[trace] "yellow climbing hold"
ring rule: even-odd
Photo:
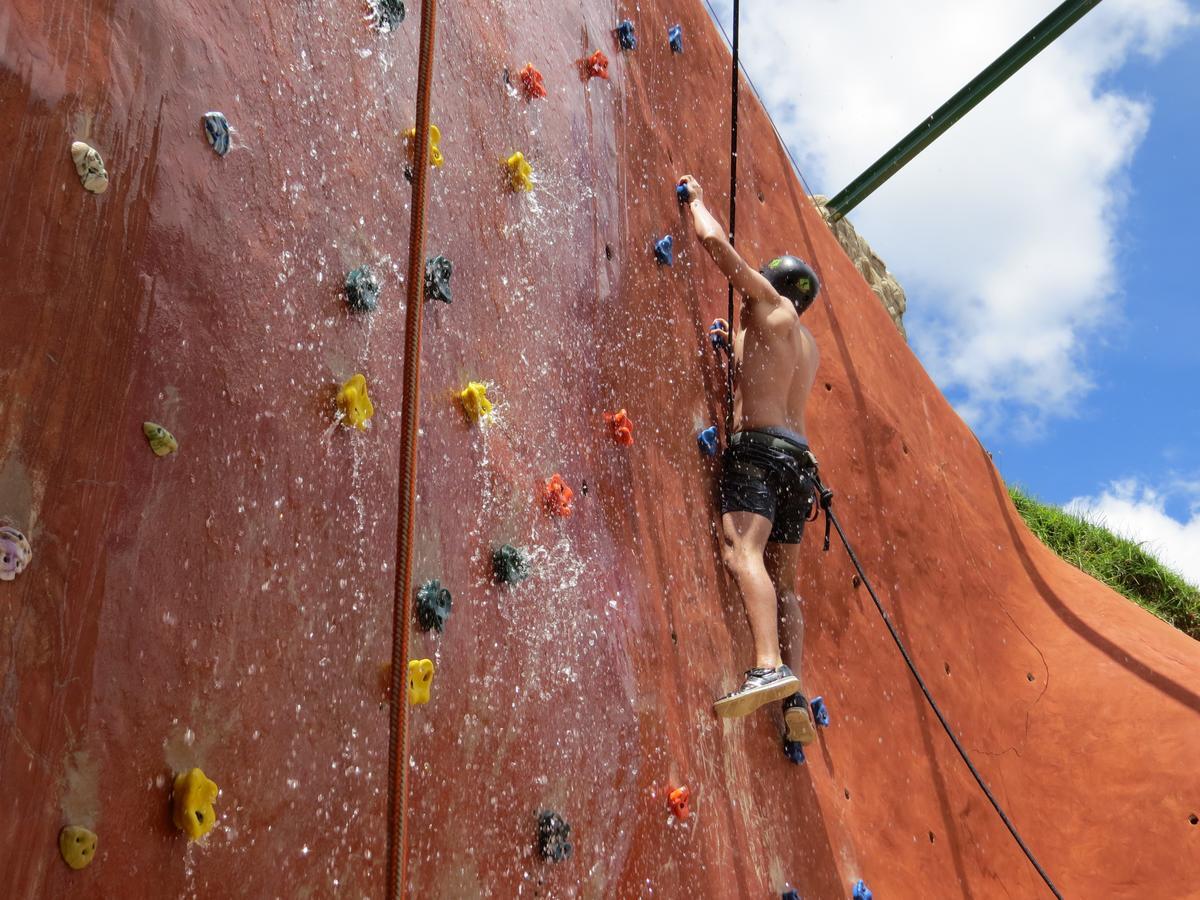
[[[513,191],[529,191],[533,190],[532,169],[522,153],[518,151],[509,157],[505,163]]]
[[[178,443],[171,433],[162,426],[146,420],[143,424],[143,431],[153,452],[160,457],[176,452],[178,448]]]
[[[66,826],[60,831],[59,840],[60,852],[64,860],[71,868],[76,870],[83,869],[93,861],[98,839],[97,835],[88,829],[81,826]]]
[[[439,147],[441,136],[440,130],[435,124],[430,124],[429,153],[430,164],[435,167],[441,167],[445,161]],[[406,150],[410,163],[415,165],[415,150],[416,126],[405,131]]]
[[[177,774],[174,781],[173,820],[175,825],[186,833],[190,840],[197,840],[209,832],[217,820],[213,805],[218,793],[218,786],[206,777],[200,768],[192,768],[189,772]]]
[[[366,424],[374,414],[374,408],[368,394],[365,376],[361,374],[356,374],[343,384],[337,395],[337,405],[344,419],[350,425],[360,430],[366,430]]]
[[[429,702],[431,685],[435,669],[434,663],[428,659],[410,660],[408,664],[408,697],[410,705],[423,705]]]
[[[487,385],[481,382],[471,381],[466,388],[457,395],[465,414],[474,423],[491,416],[493,406],[487,397]]]

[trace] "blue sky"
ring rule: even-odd
[[[909,293],[909,340],[929,372],[991,451],[1005,478],[1054,503],[1069,505],[1148,545],[1172,566],[1200,584],[1200,345],[1200,310],[1192,261],[1200,252],[1200,168],[1193,160],[1200,135],[1200,9],[1195,0],[1106,0],[850,215]],[[742,4],[741,60],[814,191],[832,195],[1058,4],[1058,0],[913,0],[901,5],[870,0],[756,0]],[[718,18],[730,28],[731,0],[714,0]]]

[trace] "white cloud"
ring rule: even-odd
[[[1104,79],[1135,55],[1155,59],[1196,20],[1183,0],[1107,0],[951,129],[850,215],[910,293],[909,334],[930,373],[973,425],[985,432],[1000,428],[1034,430],[1048,417],[1070,415],[1091,387],[1086,350],[1118,313],[1119,293],[1113,265],[1129,164],[1150,123],[1149,100],[1123,96],[1106,87]],[[998,3],[933,0],[887,3],[870,0],[759,0],[742,5],[742,61],[811,184],[830,193],[840,189],[1057,5],[1058,0],[1008,0]],[[725,0],[716,6],[728,26],[732,5]]]
[[[1186,521],[1180,521],[1166,513],[1167,494],[1128,478],[1113,483],[1097,497],[1073,498],[1065,508],[1134,541],[1145,545],[1145,549],[1170,568],[1174,569],[1193,584],[1200,585],[1200,490],[1200,486],[1181,482],[1174,488],[1191,496],[1191,502]]]

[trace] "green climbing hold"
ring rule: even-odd
[[[359,312],[371,312],[377,308],[380,288],[378,281],[368,266],[364,265],[351,270],[347,275],[345,282],[345,289],[347,304],[352,311]]]
[[[496,578],[499,582],[507,584],[516,584],[528,578],[531,572],[531,565],[529,556],[525,551],[510,544],[506,544],[493,550],[493,566]]]

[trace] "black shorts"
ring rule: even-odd
[[[723,455],[720,485],[720,503],[722,515],[729,512],[748,511],[768,518],[774,524],[768,541],[793,544],[801,542],[805,524],[812,511],[815,497],[811,483],[802,475],[808,463],[807,446],[757,432],[740,432],[733,436]]]

